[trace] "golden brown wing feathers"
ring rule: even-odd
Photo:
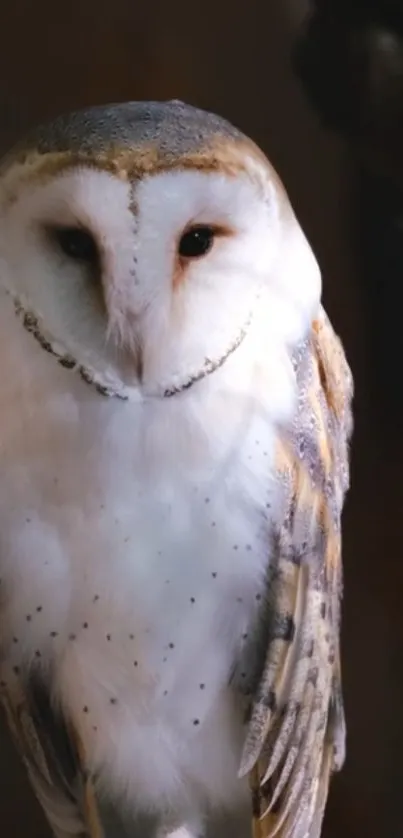
[[[300,396],[297,415],[292,431],[281,436],[278,451],[278,482],[283,500],[282,511],[274,540],[266,606],[272,612],[267,651],[258,686],[253,698],[241,769],[242,775],[249,772],[253,806],[253,838],[317,838],[320,832],[331,772],[342,765],[344,757],[344,724],[339,651],[340,605],[342,572],[340,518],[349,479],[348,445],[352,429],[351,405],[353,389],[351,376],[342,347],[323,311],[320,316],[313,325],[309,341],[296,353],[295,366]]]

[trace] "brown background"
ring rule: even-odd
[[[32,123],[72,107],[124,99],[155,98],[181,98],[222,113],[259,142],[281,174],[298,215],[323,269],[325,301],[336,328],[343,338],[356,379],[356,424],[351,491],[345,514],[345,588],[343,648],[346,707],[349,734],[348,757],[344,771],[333,783],[323,838],[369,838],[376,836],[399,838],[403,835],[401,799],[403,738],[403,578],[399,548],[402,493],[400,475],[403,453],[398,433],[375,422],[375,404],[370,402],[372,365],[367,359],[372,336],[366,320],[366,288],[355,238],[357,216],[356,173],[347,148],[320,129],[289,67],[289,50],[302,9],[298,0],[254,0],[252,14],[243,0],[211,0],[189,5],[183,0],[71,0],[62,4],[49,0],[2,0],[0,15],[0,150]],[[3,729],[0,733],[0,835],[45,838],[49,835]],[[396,373],[401,375],[400,359],[395,357]]]

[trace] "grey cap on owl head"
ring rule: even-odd
[[[96,106],[62,115],[32,130],[12,150],[13,156],[19,151],[34,149],[42,154],[65,152],[91,154],[100,154],[110,151],[111,147],[122,149],[137,149],[152,144],[164,156],[182,156],[207,146],[217,137],[230,141],[247,140],[246,136],[224,119],[214,114],[194,107],[177,100],[162,102],[127,102]]]

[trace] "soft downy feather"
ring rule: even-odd
[[[268,596],[264,611],[266,625],[263,654],[257,679],[251,693],[248,728],[240,774],[249,774],[252,798],[252,833],[255,838],[319,838],[331,770],[341,766],[344,756],[344,729],[339,652],[339,620],[341,585],[341,543],[340,520],[344,496],[348,486],[348,442],[352,427],[351,414],[352,380],[341,345],[322,309],[318,320],[314,322],[309,338],[293,356],[300,400],[293,427],[281,435],[278,452],[278,482],[282,512],[277,531],[273,533],[268,574]],[[33,788],[57,838],[109,838],[103,827],[95,787],[97,779],[91,776],[78,732],[54,710],[47,690],[34,679],[23,680],[17,671],[12,684],[0,690],[10,729],[28,771]]]

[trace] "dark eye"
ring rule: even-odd
[[[98,250],[97,245],[92,235],[87,231],[78,227],[60,227],[52,229],[52,234],[60,250],[69,258],[78,261],[94,264],[98,258]]]
[[[180,239],[178,251],[180,256],[187,258],[197,258],[206,254],[211,248],[214,242],[215,231],[210,227],[206,226],[195,226],[185,232]]]

